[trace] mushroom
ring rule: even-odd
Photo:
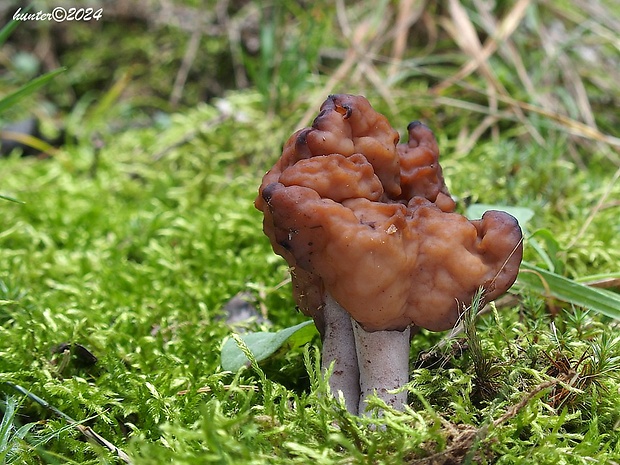
[[[522,234],[516,219],[504,212],[488,210],[480,220],[470,221],[454,211],[456,206],[446,187],[438,160],[438,145],[431,130],[417,121],[408,125],[409,141],[399,145],[399,136],[384,116],[374,110],[364,96],[329,95],[312,125],[293,134],[286,143],[281,157],[263,179],[255,205],[264,215],[264,231],[269,238],[275,252],[285,258],[290,268],[295,300],[303,313],[312,317],[322,337],[322,367],[325,372],[333,365],[329,388],[336,395],[341,394],[349,411],[356,414],[365,412],[367,398],[374,393],[392,407],[401,410],[406,402],[406,392],[398,391],[409,379],[410,334],[419,327],[438,332],[449,329],[456,324],[464,307],[482,286],[484,301],[489,302],[507,290],[515,281],[522,256]]]

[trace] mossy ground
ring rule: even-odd
[[[429,90],[454,75],[478,52],[450,34],[451,26],[468,26],[454,1],[430,8],[410,40],[426,44],[391,62],[394,37],[380,44],[377,34],[389,30],[374,8],[349,7],[349,27],[373,53],[366,65],[358,55],[346,79],[339,73],[347,62],[347,24],[313,8],[304,13],[289,3],[266,31],[285,48],[262,49],[269,56],[247,56],[253,86],[152,119],[148,126],[130,124],[140,107],[122,99],[98,106],[86,99],[66,116],[75,136],[49,159],[11,157],[0,159],[0,192],[24,203],[0,200],[0,383],[3,397],[19,400],[12,428],[3,436],[13,448],[10,463],[121,463],[110,452],[86,442],[80,430],[11,388],[9,382],[22,386],[124,450],[135,464],[261,463],[537,463],[620,463],[620,323],[589,309],[553,302],[524,285],[517,285],[509,298],[475,322],[475,330],[444,345],[441,334],[422,332],[413,339],[409,407],[404,413],[388,412],[380,419],[351,417],[328,395],[317,372],[320,340],[236,373],[223,372],[219,360],[220,348],[232,330],[222,320],[224,304],[239,292],[250,292],[276,330],[302,322],[286,284],[288,270],[261,232],[261,215],[252,205],[262,175],[279,155],[283,143],[328,92],[362,92],[402,131],[410,120],[423,119],[438,135],[444,174],[462,212],[469,203],[484,203],[528,207],[536,213],[528,226],[525,259],[576,280],[592,276],[617,277],[620,249],[617,116],[620,89],[609,63],[618,60],[609,20],[612,4],[586,22],[578,8],[557,1],[529,5],[517,30],[485,63],[489,65],[436,94]],[[492,23],[515,13],[511,9],[488,11],[474,1],[465,10],[483,41],[492,36]],[[308,36],[304,66],[293,67],[290,60],[304,33]],[[321,45],[333,47],[319,70],[312,67]],[[36,422],[23,441],[15,436],[16,427]],[[386,16],[398,20],[398,7],[385,3]],[[545,35],[562,31],[571,47]],[[286,41],[283,31],[301,31]],[[546,255],[531,248],[533,237]],[[596,65],[587,60],[593,54],[601,59]],[[426,351],[425,363],[414,363]]]

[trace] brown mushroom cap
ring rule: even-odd
[[[438,160],[438,146],[430,129],[419,123],[409,124],[409,143],[397,145],[398,136],[383,116],[374,111],[366,99],[360,96],[337,95],[328,97],[312,127],[297,132],[287,142],[281,158],[263,180],[255,206],[265,214],[264,229],[276,252],[285,258],[291,267],[295,297],[300,308],[322,327],[322,300],[326,290],[366,331],[401,330],[412,324],[432,330],[447,330],[456,323],[463,303],[468,304],[479,287],[484,287],[486,301],[492,300],[510,287],[516,278],[522,254],[521,231],[516,220],[504,212],[488,211],[481,220],[471,221],[453,212],[454,204],[445,186]]]
[[[402,192],[399,198],[407,200],[417,196],[421,196],[437,204],[443,211],[452,212],[455,208],[455,203],[451,197],[444,182],[441,166],[439,164],[439,149],[435,137],[429,128],[418,121],[414,121],[408,125],[409,140],[407,144],[397,144],[400,166],[400,181]]]

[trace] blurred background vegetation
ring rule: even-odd
[[[204,2],[160,0],[85,1],[80,6],[104,9],[100,21],[79,22],[23,21],[0,51],[0,95],[41,74],[62,67],[67,69],[42,90],[0,115],[0,126],[35,118],[42,138],[57,144],[79,142],[94,150],[131,129],[150,127],[163,130],[170,126],[170,114],[206,104],[217,107],[223,120],[229,118],[233,100],[245,102],[244,110],[234,118],[238,124],[249,107],[264,114],[262,131],[271,135],[239,151],[260,171],[268,168],[288,134],[309,122],[328,93],[363,93],[400,129],[413,119],[423,119],[438,135],[450,190],[467,202],[504,202],[554,214],[547,222],[582,221],[586,226],[559,236],[569,246],[561,260],[584,272],[584,255],[574,246],[591,232],[590,222],[606,223],[618,202],[614,188],[619,162],[620,90],[620,7],[616,1],[519,0],[507,3],[484,0],[430,2],[419,0],[365,2],[280,0],[276,1],[221,0]],[[9,20],[22,3],[8,0],[0,3],[0,17]],[[50,12],[60,1],[33,1],[32,11]],[[573,198],[576,191],[590,198],[579,208]],[[599,228],[597,234],[617,234],[617,229]]]
[[[425,116],[444,128],[463,106],[474,114],[460,136],[465,137],[518,128],[535,142],[542,143],[546,135],[527,119],[549,117],[569,133],[596,139],[598,134],[613,134],[620,117],[606,110],[618,105],[618,31],[620,12],[616,1],[574,2],[558,0],[499,2],[481,0],[428,2],[416,0],[366,2],[277,0],[271,2],[240,0],[178,1],[166,0],[102,0],[81,2],[80,7],[103,8],[102,20],[85,22],[26,21],[18,27],[0,53],[2,92],[39,74],[62,66],[68,69],[38,99],[34,110],[48,117],[59,117],[105,96],[114,88],[120,103],[117,116],[136,121],[225,96],[228,90],[254,88],[261,93],[265,110],[288,113],[309,103],[309,96],[322,101],[326,92],[353,90],[379,95],[391,112],[406,111],[399,103],[409,98],[412,106],[430,108]],[[23,2],[7,0],[0,4],[0,16],[7,22]],[[33,1],[31,11],[49,12],[57,5],[74,6],[67,2]],[[34,108],[29,101],[3,117],[8,120]],[[588,163],[576,142],[572,156],[581,163]],[[471,147],[471,137],[461,151]]]

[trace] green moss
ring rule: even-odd
[[[261,229],[262,215],[252,206],[259,183],[319,89],[363,93],[402,131],[410,120],[421,119],[437,132],[446,180],[462,211],[472,202],[527,207],[536,212],[527,228],[559,273],[574,279],[617,272],[620,258],[616,145],[591,137],[574,137],[571,127],[546,112],[526,111],[521,119],[510,102],[499,98],[497,112],[492,106],[489,80],[477,71],[438,95],[428,91],[468,61],[448,33],[433,27],[451,20],[447,5],[432,6],[412,35],[398,75],[385,83],[390,99],[356,67],[335,88],[324,87],[345,55],[348,42],[329,8],[301,10],[289,1],[277,7],[257,9],[263,19],[263,41],[269,31],[275,46],[261,54],[242,57],[255,87],[220,94],[205,104],[203,81],[188,82],[185,99],[192,105],[174,114],[146,120],[140,101],[165,101],[182,56],[184,34],[167,30],[155,39],[134,23],[131,37],[122,23],[102,30],[79,24],[66,31],[77,48],[62,55],[71,69],[57,87],[72,85],[82,97],[65,118],[73,136],[54,157],[43,160],[13,156],[0,159],[0,193],[25,203],[0,200],[0,388],[3,397],[17,395],[6,382],[19,384],[128,452],[135,464],[262,463],[278,464],[411,463],[436,455],[437,463],[611,463],[620,459],[618,323],[587,308],[563,306],[522,285],[509,303],[474,323],[467,337],[442,344],[443,334],[421,332],[413,339],[409,409],[379,418],[353,418],[328,395],[318,367],[319,340],[237,373],[223,372],[218,354],[231,329],[222,320],[224,303],[241,291],[252,293],[276,330],[305,321],[291,298],[286,263],[274,254]],[[610,58],[593,65],[579,45],[613,51],[601,16],[576,27],[582,12],[569,2],[531,6],[511,40],[537,91],[532,94],[521,80],[505,46],[489,60],[495,77],[516,101],[542,107],[547,97],[554,103],[543,108],[580,121],[583,116],[566,73],[542,46],[537,30],[551,21],[562,21],[571,36],[563,50],[574,60],[601,131],[613,132],[617,122],[618,81],[601,72]],[[25,397],[12,421],[15,426],[37,422],[23,441],[9,434],[23,463],[115,463],[110,454],[85,442],[77,429]],[[212,76],[231,76],[228,36],[204,38],[206,49],[219,63]],[[93,95],[110,88],[128,68],[133,76],[128,93],[101,106]],[[392,38],[376,48],[375,70],[387,75]],[[378,28],[379,10],[360,5],[349,14]],[[464,2],[482,39],[490,36],[485,18],[475,5]],[[75,348],[78,344],[98,358],[95,364],[82,364]],[[526,242],[526,258],[538,264],[541,256]],[[416,357],[430,350],[434,363],[414,364]],[[135,66],[115,70],[116,58],[133,60]],[[497,115],[497,123],[479,131],[488,116]],[[561,381],[537,392],[540,383],[555,379]],[[299,63],[293,59],[301,43],[305,56]],[[102,31],[99,50],[88,45]],[[200,74],[208,63],[201,60],[192,71]],[[57,349],[68,342],[73,350]]]

